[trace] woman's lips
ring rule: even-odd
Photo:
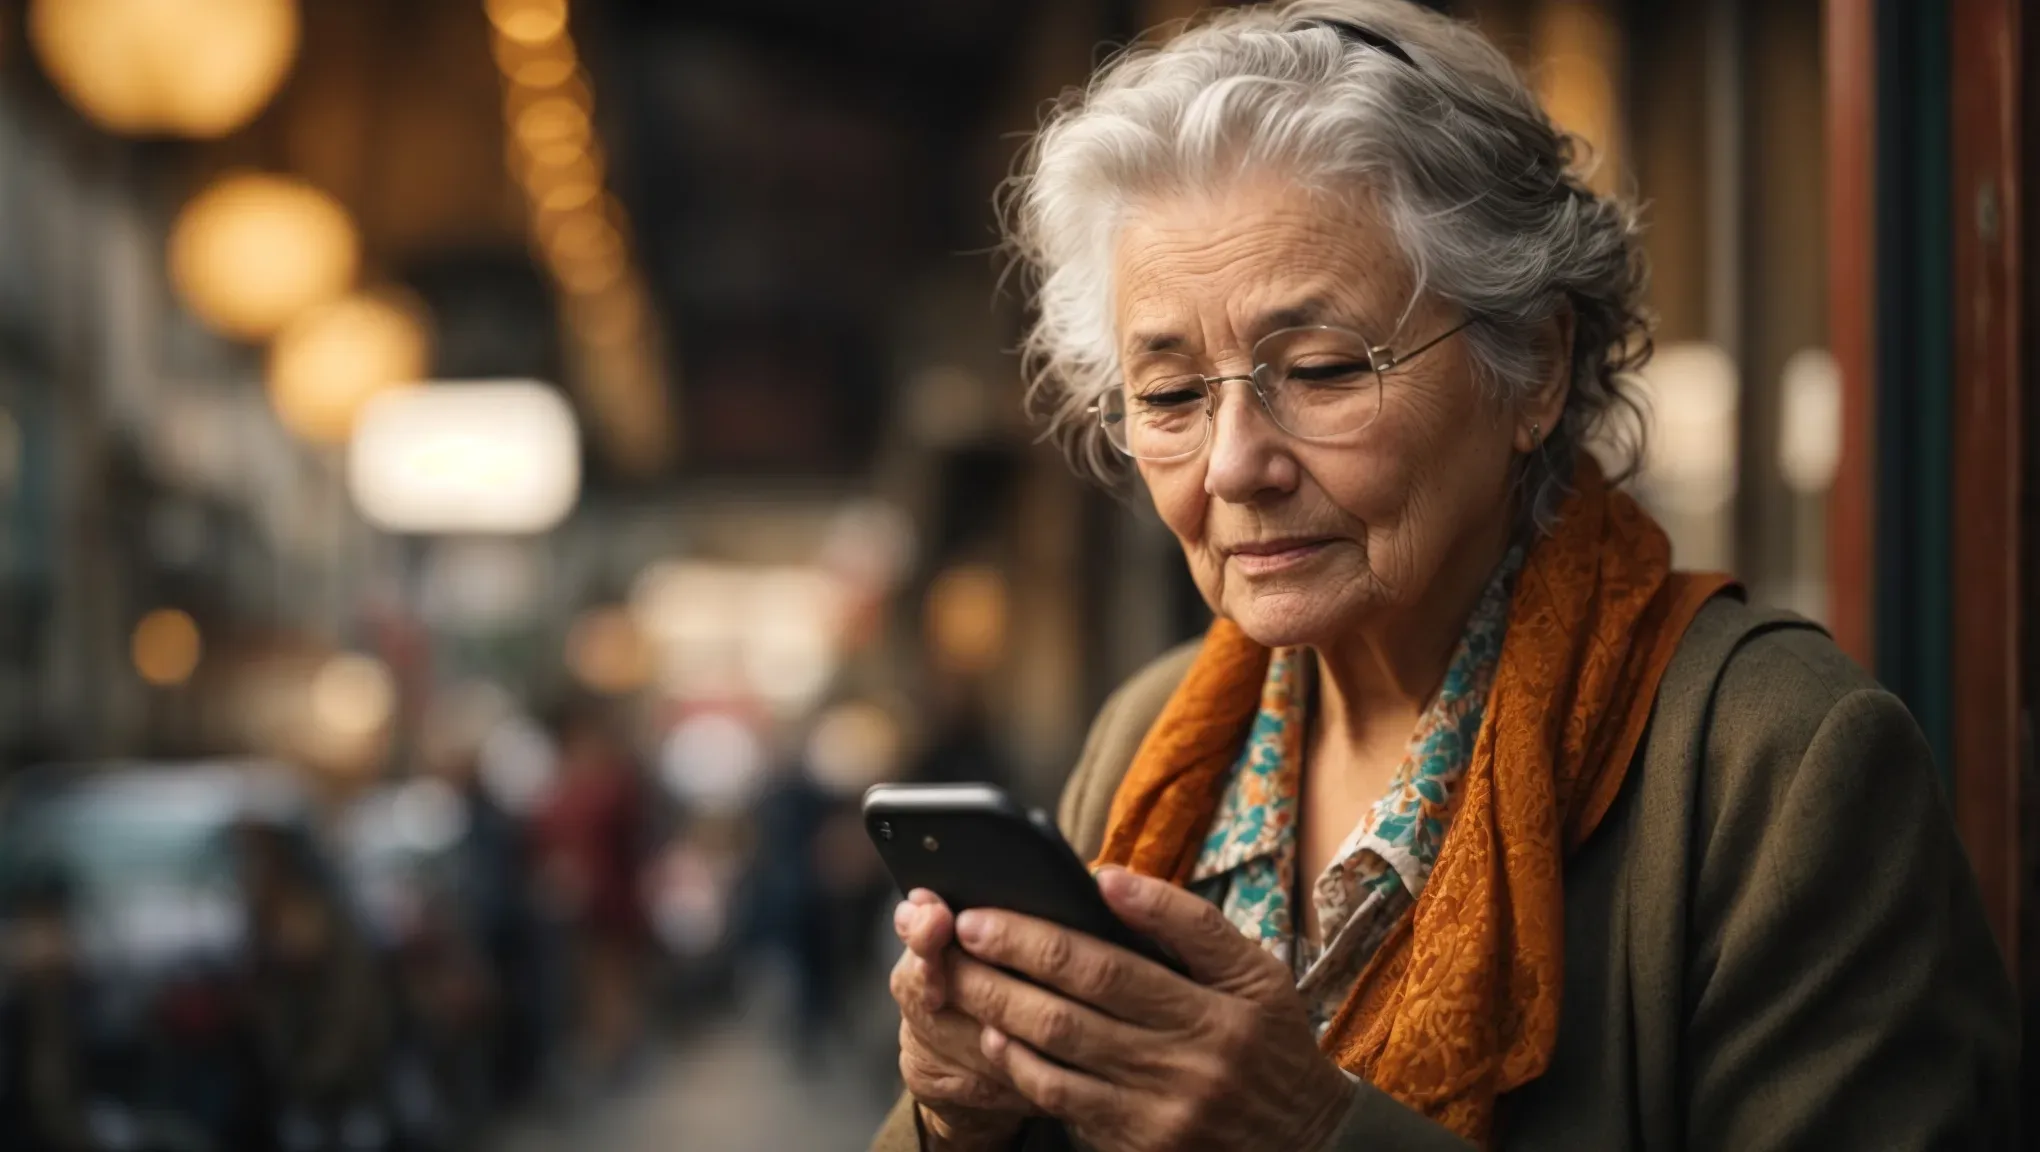
[[[1305,564],[1314,559],[1329,546],[1330,541],[1319,540],[1280,546],[1274,550],[1234,551],[1230,558],[1238,569],[1249,576],[1272,574]]]

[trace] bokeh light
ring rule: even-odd
[[[594,180],[569,177],[561,180],[547,189],[538,197],[537,208],[543,214],[571,212],[591,204],[602,194],[599,182]]]
[[[395,832],[407,848],[421,855],[434,855],[452,847],[467,833],[469,822],[467,809],[453,787],[442,778],[428,776],[409,780],[398,788],[392,800],[391,814]]]
[[[452,382],[385,392],[373,398],[362,412],[348,453],[348,483],[355,505],[369,521],[387,532],[525,534],[547,531],[573,510],[581,483],[580,432],[572,410],[555,388],[533,381]]]
[[[317,444],[341,444],[347,442],[365,405],[381,392],[422,381],[430,366],[429,340],[420,307],[401,294],[386,291],[351,295],[307,310],[280,333],[271,347],[268,366],[269,397],[280,422],[295,435]]]
[[[1802,348],[1787,359],[1780,378],[1781,415],[1778,447],[1780,472],[1793,492],[1806,496],[1818,496],[1829,491],[1841,460],[1842,389],[1839,369],[1832,355],[1824,348]]]
[[[566,96],[550,96],[528,103],[516,114],[513,129],[519,144],[534,154],[551,147],[566,147],[576,153],[584,151],[592,140],[592,127],[588,110],[580,103]]]
[[[517,86],[537,90],[550,89],[564,84],[578,73],[578,61],[572,54],[563,52],[549,55],[532,55],[523,57],[505,65],[507,77]]]
[[[225,177],[192,199],[176,220],[169,240],[169,270],[178,295],[195,316],[224,335],[251,342],[267,339],[308,308],[342,295],[352,287],[358,270],[360,241],[353,222],[336,200],[300,180],[264,174],[240,173]]]
[[[1656,422],[1647,441],[1646,477],[1653,497],[1665,508],[1690,515],[1712,515],[1727,507],[1736,494],[1738,449],[1736,427],[1741,381],[1734,361],[1720,345],[1704,342],[1678,342],[1661,347],[1643,372],[1639,383]]]
[[[492,53],[502,77],[512,85],[534,91],[554,88],[576,78],[580,70],[580,63],[575,45],[570,37],[562,35],[533,42],[523,41],[504,35],[499,28],[491,40]]]
[[[925,627],[937,666],[956,674],[974,674],[989,671],[1004,658],[1007,643],[1009,610],[1007,583],[1002,573],[988,565],[970,564],[949,568],[936,577],[929,590],[925,610]]]
[[[767,749],[753,725],[740,716],[720,711],[701,711],[674,726],[659,751],[658,776],[672,795],[692,809],[709,816],[740,814],[762,786],[769,763]]]
[[[200,631],[192,617],[181,609],[159,608],[143,616],[134,627],[130,643],[132,663],[138,675],[146,682],[157,687],[173,687],[187,682],[195,671],[202,657],[202,643]]]
[[[643,687],[652,677],[654,663],[650,647],[627,610],[617,606],[603,606],[586,611],[572,626],[567,639],[566,662],[575,677],[590,690],[605,694],[622,694]]]
[[[870,786],[895,777],[901,766],[902,738],[899,724],[885,707],[869,701],[850,701],[825,711],[815,723],[806,745],[805,766],[810,778],[830,794],[854,796]]]
[[[566,0],[488,0],[486,7],[490,21],[503,37],[522,45],[538,45],[560,38],[565,30],[567,19]]]
[[[204,138],[222,137],[246,124],[267,104],[289,72],[298,48],[300,29],[296,0],[36,0],[28,10],[27,29],[30,41],[53,84],[75,106],[102,127],[125,134],[162,134]]]
[[[397,699],[393,675],[380,660],[359,653],[343,653],[326,660],[314,675],[310,687],[311,716],[326,734],[340,741],[356,741],[380,731],[392,717]]]

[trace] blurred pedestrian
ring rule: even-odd
[[[554,723],[560,769],[554,789],[538,812],[533,827],[540,895],[558,921],[569,927],[576,1008],[572,1056],[581,1071],[601,1082],[621,1073],[637,1048],[651,929],[639,887],[644,851],[642,816],[645,800],[639,769],[600,701],[576,700],[561,709]]]
[[[487,1091],[500,1099],[519,1099],[535,1087],[545,1041],[540,966],[540,931],[531,895],[532,861],[525,828],[483,786],[479,769],[481,741],[474,733],[436,748],[428,768],[448,785],[461,806],[461,835],[450,850],[451,886],[465,923],[465,932],[486,968],[490,990],[493,1043],[488,1059]]]
[[[788,1046],[803,1066],[812,1066],[819,1057],[824,1034],[832,1021],[835,988],[830,965],[831,917],[815,849],[831,806],[831,797],[798,765],[778,773],[760,801],[757,813],[758,847],[753,868],[752,913],[756,944],[769,954],[776,954],[793,976],[793,999],[786,1032]]]
[[[936,703],[937,717],[932,735],[911,768],[910,779],[926,783],[986,783],[1007,789],[1015,783],[1012,760],[998,736],[981,692],[966,685],[950,688]]]
[[[52,871],[27,878],[17,899],[6,958],[7,996],[0,1004],[0,1146],[25,1152],[85,1152],[102,1146],[93,1137],[86,1106],[86,1058],[82,1025],[84,989],[77,962],[70,887],[65,877]]]
[[[265,1096],[278,1147],[287,1152],[323,1152],[329,1148],[382,1148],[391,1129],[384,1095],[392,1029],[388,989],[367,942],[331,877],[324,876],[305,845],[285,830],[247,823],[236,834],[253,932],[244,1010],[265,1080]]]
[[[393,1023],[389,1014],[390,996],[367,940],[331,877],[324,875],[306,846],[286,830],[250,822],[237,830],[236,840],[251,919],[251,953],[244,1009],[265,1078],[268,1107],[283,1152],[311,1152],[331,1148],[378,1148],[389,1138],[385,1091]]]

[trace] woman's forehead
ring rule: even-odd
[[[1123,351],[1155,350],[1198,339],[1202,326],[1221,313],[1240,332],[1310,323],[1391,319],[1407,303],[1409,275],[1388,231],[1360,206],[1290,188],[1251,185],[1225,194],[1172,197],[1150,201],[1129,213],[1118,235],[1114,260],[1117,327]]]

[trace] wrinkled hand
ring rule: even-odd
[[[1258,1149],[1309,1152],[1325,1147],[1341,1120],[1353,1090],[1341,1071],[1320,1052],[1291,972],[1227,923],[1214,905],[1165,882],[1109,867],[1098,873],[1099,890],[1125,923],[1172,948],[1189,970],[1190,978],[1086,935],[1014,913],[973,909],[958,917],[957,934],[966,955],[953,962],[951,1001],[969,1017],[982,1021],[981,1051],[1026,1098],[1101,1152],[1174,1152]]]
[[[1010,1143],[1026,1117],[1037,1111],[981,1050],[981,1024],[953,1007],[951,968],[960,958],[953,947],[955,918],[936,895],[919,888],[895,912],[895,930],[907,948],[892,972],[890,987],[901,1012],[900,1067],[905,1086],[920,1106],[922,1123],[937,1148],[1000,1148]]]

